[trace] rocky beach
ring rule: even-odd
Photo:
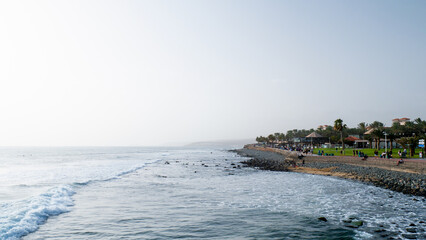
[[[246,148],[235,150],[241,156],[249,157],[249,160],[242,162],[247,166],[266,170],[277,171],[287,171],[332,176],[360,181],[384,188],[399,192],[420,196],[426,196],[426,175],[425,173],[426,161],[420,160],[405,160],[403,164],[397,165],[397,159],[366,158],[366,160],[356,157],[322,156],[310,155],[298,158],[295,152],[263,147],[246,146]]]

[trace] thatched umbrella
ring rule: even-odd
[[[320,138],[324,137],[319,134],[315,132],[312,132],[312,133],[306,136],[306,138],[311,138],[311,146],[313,149],[313,138]]]

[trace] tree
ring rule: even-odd
[[[408,148],[409,149],[409,153],[410,157],[413,157],[415,152],[415,148],[417,147],[418,143],[419,137],[414,136],[412,137],[403,137],[397,140],[398,143],[401,144],[404,148]]]
[[[358,124],[358,127],[361,131],[363,134],[366,130],[367,124],[364,122],[362,122]]]
[[[397,122],[394,122],[391,127],[390,130],[391,128],[391,133],[392,131],[395,135],[400,136],[404,133],[404,127]]]
[[[367,124],[364,122],[362,122],[358,124],[359,134],[359,135],[363,137],[365,132],[366,132]]]
[[[263,143],[267,142],[267,139],[265,137],[261,136],[257,137],[256,136],[256,141],[259,143]]]
[[[366,135],[364,136],[364,140],[365,140],[369,141],[369,146],[372,147],[373,136],[372,138],[371,134]]]
[[[370,127],[375,128],[380,128],[384,127],[384,124],[378,121],[375,121],[369,125]]]
[[[274,142],[276,140],[274,135],[272,134],[271,134],[266,138],[268,139],[268,143],[270,144]]]
[[[285,140],[285,134],[284,133],[280,133],[278,136],[278,140],[282,142],[286,141]]]
[[[393,149],[393,144],[394,140],[398,137],[397,136],[394,132],[390,131],[390,133],[388,133],[387,138],[389,140],[390,144],[390,151],[394,150]]]
[[[426,137],[426,121],[422,120],[419,118],[418,118],[413,121],[416,123],[418,131],[418,136],[419,134],[420,138],[425,139]],[[426,152],[426,144],[423,149],[423,152]]]
[[[426,133],[426,121],[422,120],[420,119],[422,118],[417,118],[414,120],[416,131],[417,129],[418,135],[421,135]]]
[[[286,134],[286,139],[288,140],[292,140],[294,137],[293,131],[292,130],[288,130]]]
[[[278,141],[279,140],[279,136],[280,134],[281,133],[278,132],[274,133],[275,140]]]
[[[348,128],[346,124],[343,124],[343,120],[341,119],[337,119],[336,121],[335,119],[334,126],[334,130],[335,130],[341,133],[339,134],[341,135],[340,140],[342,144],[342,150],[344,151],[345,147],[344,149],[343,134],[344,129]]]
[[[340,139],[340,137],[336,135],[334,135],[330,137],[330,138],[331,143],[335,144],[333,143],[338,143]]]
[[[379,150],[380,150],[380,139],[384,137],[384,133],[383,128],[379,127],[379,128],[374,129],[371,134],[375,140],[376,144],[376,149]]]

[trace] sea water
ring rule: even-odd
[[[425,238],[424,230],[426,217],[425,198],[401,194],[369,185],[339,178],[287,172],[273,172],[241,167],[240,162],[246,159],[224,149],[204,148],[165,148],[109,147],[84,148],[71,147],[67,148],[0,148],[0,239],[205,239],[348,239]],[[360,228],[347,227],[350,219],[364,221]],[[319,221],[318,217],[325,217],[327,221]]]

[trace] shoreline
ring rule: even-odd
[[[381,159],[369,158],[364,161],[357,157],[321,156],[306,156],[301,160],[296,158],[288,151],[277,149],[250,146],[233,151],[242,156],[251,158],[250,160],[242,162],[249,167],[255,167],[263,170],[280,171],[285,171],[328,176],[331,176],[355,180],[370,184],[387,189],[408,194],[426,197],[426,177],[425,173],[426,161],[409,161],[399,165],[396,165],[397,160]]]

